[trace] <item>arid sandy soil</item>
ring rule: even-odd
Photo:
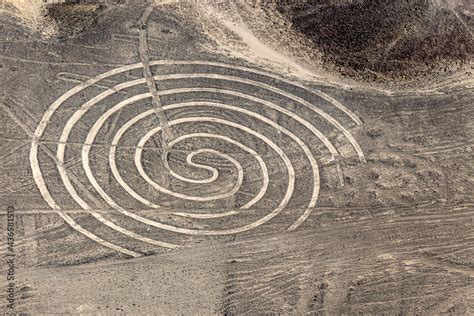
[[[7,14],[0,14],[1,75],[0,132],[2,245],[1,309],[9,312],[9,288],[13,288],[15,312],[31,314],[72,313],[95,314],[328,314],[429,314],[470,315],[474,309],[473,216],[474,212],[473,107],[473,81],[468,60],[459,71],[406,82],[372,82],[337,72],[302,34],[296,32],[274,6],[239,2],[200,3],[167,1],[151,8],[145,5],[82,6],[71,10],[56,6],[51,14],[58,23],[57,37],[41,38]],[[8,232],[13,230],[14,244],[9,243]],[[8,263],[14,256],[14,270]]]

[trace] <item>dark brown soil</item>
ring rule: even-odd
[[[77,38],[87,34],[88,30],[93,29],[93,26],[97,24],[99,16],[106,6],[95,4],[53,4],[48,6],[48,11],[47,15],[57,23],[59,31],[58,38]]]
[[[425,0],[402,1],[377,0],[379,1],[361,1],[345,4],[321,4],[322,1],[305,1],[294,4],[279,4],[279,10],[292,22],[292,27],[307,36],[323,54],[325,61],[335,64],[343,74],[354,76],[407,77],[423,74],[439,68],[444,68],[448,65],[458,67],[472,58],[474,51],[472,32],[474,28],[474,20],[465,7],[460,10],[444,8]]]

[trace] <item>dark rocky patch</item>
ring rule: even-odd
[[[57,23],[58,29],[58,38],[78,38],[88,34],[97,24],[100,16],[106,7],[104,5],[96,4],[52,4],[47,7],[47,15]]]
[[[472,33],[474,29],[474,22],[469,10],[469,5],[448,8],[423,0],[407,1],[403,0],[351,1],[307,1],[293,3],[281,0],[278,8],[291,22],[293,28],[307,36],[322,53],[325,61],[336,66],[343,74],[351,76],[360,76],[368,78],[384,78],[388,77],[401,79],[440,70],[444,71],[451,67],[457,68],[472,59],[474,48]]]

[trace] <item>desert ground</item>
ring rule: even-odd
[[[54,38],[37,34],[6,12],[0,14],[1,79],[0,136],[1,254],[1,307],[6,313],[45,314],[159,314],[168,315],[251,314],[382,315],[441,314],[466,315],[474,313],[474,202],[473,117],[474,105],[472,60],[461,71],[434,75],[428,85],[418,87],[416,76],[403,86],[340,76],[311,62],[318,55],[282,24],[269,25],[242,12],[236,19],[231,6],[171,2],[83,7],[58,24]],[[257,16],[266,14],[257,2],[245,8]],[[15,236],[10,244],[9,231]]]

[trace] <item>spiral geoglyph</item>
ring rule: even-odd
[[[161,230],[180,235],[214,236],[236,234],[254,229],[269,222],[283,212],[294,199],[305,198],[306,206],[294,214],[293,220],[286,229],[293,230],[306,220],[316,206],[320,188],[319,165],[339,161],[342,155],[330,139],[340,134],[350,146],[354,157],[364,162],[364,155],[359,145],[344,125],[354,126],[362,123],[355,114],[327,94],[260,70],[216,62],[159,60],[152,62],[159,93],[174,136],[167,145],[169,152],[164,158],[159,135],[163,131],[150,104],[151,93],[146,89],[145,79],[139,76],[143,64],[129,65],[110,70],[72,88],[56,100],[46,111],[36,130],[30,153],[30,161],[35,181],[44,199],[71,227],[102,245],[131,256],[141,256],[140,252],[112,242],[79,225],[64,209],[71,207],[64,205],[49,188],[47,175],[43,174],[39,157],[42,139],[56,137],[57,148],[54,157],[50,157],[59,172],[62,185],[77,206],[88,212],[103,225],[130,238],[152,245],[169,248],[179,247],[180,243],[160,240],[135,229],[128,228],[116,221],[113,214],[156,230]],[[156,214],[174,207],[171,216],[199,222],[195,227],[191,224],[179,225],[174,221],[160,221],[136,210],[143,209],[156,210]],[[113,212],[100,212],[92,205],[92,200],[104,201]],[[79,158],[82,171],[70,171],[68,161]],[[107,162],[107,167],[95,167],[96,155]],[[123,205],[126,199],[135,201],[134,207]],[[162,180],[163,169],[171,182]],[[306,181],[303,188],[297,184]],[[215,203],[223,207],[211,207]]]

